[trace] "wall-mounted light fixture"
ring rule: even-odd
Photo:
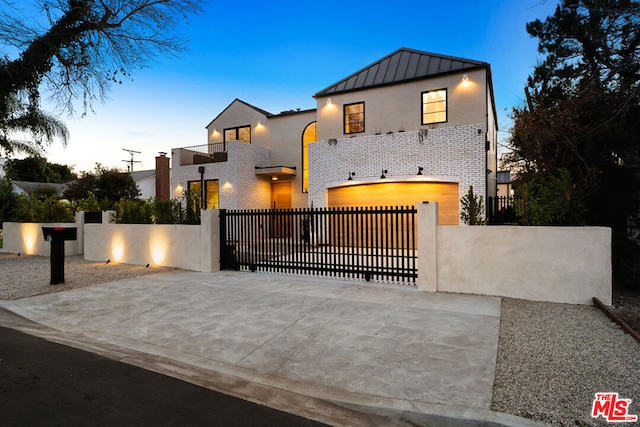
[[[388,170],[384,169],[386,170],[382,170],[382,173],[380,178],[382,179],[386,178],[386,174],[388,173]]]
[[[257,121],[256,126],[256,128],[260,128],[263,127],[263,123],[261,121]]]
[[[277,181],[278,179],[279,178],[275,175],[274,174],[271,178],[272,181]]]
[[[469,77],[468,74],[464,73],[466,74],[463,74],[462,81],[466,82],[469,81]]]
[[[348,180],[353,180],[353,176],[355,176],[355,172],[349,172],[349,175]]]
[[[326,102],[326,105],[332,105],[333,103],[332,99],[330,98],[328,98]]]
[[[423,175],[423,172],[424,168],[420,166],[419,165],[417,175],[419,176]]]

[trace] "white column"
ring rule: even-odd
[[[436,292],[438,287],[437,284],[437,239],[438,217],[438,203],[425,201],[417,204],[418,240],[418,275],[416,283],[418,290],[425,291]]]

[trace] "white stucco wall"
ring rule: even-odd
[[[591,304],[594,296],[609,306],[612,300],[612,274],[611,229],[603,227],[529,227],[507,226],[437,226],[438,203],[418,204],[418,240],[419,244],[417,285],[419,290],[490,295],[539,301],[576,304]]]
[[[65,241],[65,256],[70,256],[82,254],[82,247],[81,243],[83,230],[81,225],[74,223],[22,223],[4,222],[3,227],[3,247],[0,252],[29,255],[50,256],[51,250],[51,244],[44,240],[44,236],[42,231],[42,227],[77,227],[77,241]]]
[[[95,261],[105,261],[110,260],[116,262],[139,265],[154,265],[173,267],[190,270],[208,272],[219,270],[219,210],[207,210],[201,212],[201,225],[159,224],[85,224],[84,255],[86,260]]]
[[[326,207],[326,189],[347,183],[349,172],[355,172],[357,183],[378,181],[382,170],[387,169],[387,178],[415,180],[419,165],[424,168],[422,179],[426,181],[451,182],[459,183],[460,198],[465,194],[472,184],[476,193],[485,197],[485,182],[486,176],[484,123],[417,131],[398,132],[390,134],[373,135],[338,139],[334,142],[322,141],[309,145],[309,201],[317,207]]]

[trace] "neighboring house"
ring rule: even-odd
[[[511,175],[511,170],[504,170],[502,171],[498,171],[497,178],[497,196],[502,197],[506,197],[514,195],[513,185]]]
[[[207,125],[208,144],[172,150],[172,197],[178,197],[185,187],[200,191],[202,182],[207,207],[234,209],[413,205],[422,201],[439,201],[441,224],[459,224],[459,201],[471,185],[484,198],[496,195],[497,147],[497,123],[490,67],[487,63],[402,48],[315,94],[317,109],[295,110],[273,114],[237,99]]]
[[[145,199],[156,197],[163,199],[170,199],[170,177],[171,173],[169,157],[166,157],[166,153],[160,153],[155,159],[156,163],[156,169],[152,170],[136,171],[130,173],[132,178],[140,190],[140,198]]]
[[[63,193],[67,188],[67,184],[51,183],[32,182],[24,181],[11,181],[14,193],[19,195],[23,195],[27,196],[43,190],[54,189],[58,197],[63,197]]]
[[[147,170],[131,172],[130,174],[132,178],[138,187],[140,191],[140,198],[145,199],[155,197],[156,193],[155,180],[156,171],[155,170]]]

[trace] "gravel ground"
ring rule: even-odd
[[[12,300],[36,295],[73,289],[95,284],[125,279],[142,275],[174,270],[173,268],[136,266],[126,264],[85,261],[82,255],[67,257],[65,261],[65,283],[56,285],[50,285],[50,257],[34,256],[19,256],[12,254],[0,253],[0,300]]]
[[[590,415],[595,392],[618,392],[621,398],[633,399],[629,409],[630,414],[640,415],[640,345],[595,307],[527,301],[503,298],[502,304],[500,334],[492,409],[560,426],[590,426],[607,425],[603,418],[593,419]],[[49,286],[49,258],[45,257],[0,254],[0,300],[11,300],[51,292],[55,292],[148,274],[172,270],[171,268],[149,268],[124,264],[83,261],[82,256],[68,257],[65,263],[65,284]],[[626,311],[640,313],[640,300],[628,296],[625,300],[639,303],[625,306]]]

